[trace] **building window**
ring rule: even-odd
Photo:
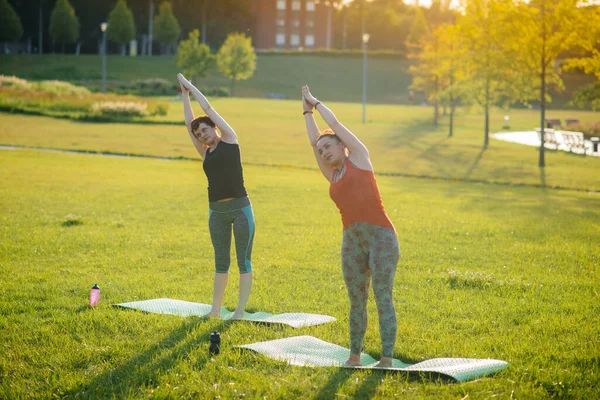
[[[297,11],[301,10],[301,1],[299,0],[292,0],[292,10]]]
[[[309,34],[305,36],[305,46],[308,47],[313,47],[314,45],[314,35],[310,34]]]
[[[290,37],[290,45],[293,46],[299,46],[300,44],[300,36],[297,34],[292,34]]]
[[[314,19],[310,17],[307,17],[305,21],[305,26],[310,29],[314,28]]]
[[[276,36],[276,45],[279,46],[284,46],[286,42],[285,38],[285,34],[279,33]]]
[[[315,11],[315,4],[313,0],[307,0],[306,3],[306,11],[312,12],[310,11]]]
[[[286,0],[277,0],[277,6],[276,4],[277,10],[285,10],[286,8]]]
[[[286,23],[285,12],[284,10],[278,10],[276,14],[276,26],[281,27],[285,26]]]

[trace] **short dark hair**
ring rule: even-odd
[[[334,132],[334,131],[328,128],[320,132],[319,136],[317,139],[316,143],[318,143],[318,141],[325,137],[329,137],[334,139],[335,140],[340,143],[342,143],[342,141]]]
[[[201,123],[203,123],[213,128],[215,128],[215,124],[207,115],[203,115],[196,118],[191,122],[191,129],[192,133],[196,131]]]

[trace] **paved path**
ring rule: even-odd
[[[537,132],[533,131],[525,131],[521,132],[516,132],[498,133],[492,134],[492,137],[499,140],[537,147],[540,147],[540,140],[538,137]],[[562,139],[560,131],[555,131],[555,136],[559,142],[558,146],[546,143],[544,147],[554,150],[569,151],[569,148]],[[592,144],[590,140],[585,140],[586,154],[593,156],[600,157],[600,152],[592,153]],[[579,154],[583,154],[583,149],[575,148],[571,151]]]

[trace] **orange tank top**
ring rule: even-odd
[[[333,176],[329,191],[330,196],[340,211],[344,230],[356,222],[363,222],[378,226],[390,228],[395,231],[394,227],[385,211],[375,177],[372,171],[360,169],[356,167],[346,159],[346,171],[340,180],[333,182]]]

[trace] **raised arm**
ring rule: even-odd
[[[210,104],[207,98],[188,80],[181,74],[178,74],[177,77],[181,85],[189,90],[190,92],[196,99],[205,113],[215,124],[218,128],[221,134],[221,138],[224,142],[232,144],[238,144],[237,136],[234,130],[229,125],[217,112]]]
[[[332,176],[333,171],[333,167],[325,163],[318,152],[316,145],[317,141],[319,137],[319,130],[313,116],[313,107],[304,97],[302,94],[303,112],[307,131],[312,148],[317,162],[321,171],[327,180],[330,181]]]
[[[184,107],[185,123],[189,134],[194,146],[201,156],[204,158],[207,150],[205,145],[196,137],[192,131],[191,124],[194,119],[194,116],[189,96],[189,90],[180,83],[181,88]]]
[[[308,86],[303,86],[303,93],[304,97],[308,103],[314,106],[314,109],[318,111],[329,127],[330,127],[343,143],[349,151],[349,159],[353,162],[360,168],[373,170],[369,158],[369,153],[366,147],[355,135],[340,122],[332,111],[322,103],[315,98],[310,92]]]

